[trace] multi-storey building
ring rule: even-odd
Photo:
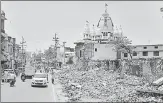
[[[3,69],[6,68],[7,68],[6,61],[7,63],[8,50],[8,48],[7,45],[8,47],[7,43],[8,37],[6,33],[5,32],[5,20],[7,20],[5,16],[5,15],[4,11],[1,11],[1,56],[0,54],[1,58],[1,65]]]
[[[10,68],[14,69],[15,67],[15,52],[16,48],[15,50],[16,45],[15,47],[16,43],[16,39],[9,36],[8,37],[8,48],[9,58],[9,62],[8,60],[9,64],[9,68]]]
[[[131,54],[133,59],[146,58],[146,59],[149,58],[163,58],[163,44],[158,44],[154,45],[132,45],[136,48],[133,49],[133,53]],[[129,59],[130,57],[128,53],[122,53],[121,58],[124,59]]]
[[[21,67],[21,48],[17,43],[15,46],[15,68]]]
[[[15,65],[16,61],[14,60],[16,60],[15,56],[16,58],[16,39],[11,37],[6,34],[5,29],[5,20],[7,20],[5,16],[5,14],[2,10],[1,13],[1,55],[2,59],[1,62],[2,60],[1,64],[2,62],[2,67],[8,69],[15,69]]]

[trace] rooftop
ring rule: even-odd
[[[163,46],[163,44],[144,44],[142,45],[132,45],[135,46]]]

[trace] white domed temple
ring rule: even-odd
[[[112,20],[107,11],[107,6],[105,10],[105,11],[102,15],[102,16],[98,22],[96,27],[93,23],[92,27],[88,21],[86,21],[84,31],[82,34],[83,34],[83,39],[76,42],[73,44],[76,44],[75,48],[76,56],[79,58],[83,57],[83,55],[85,55],[85,57],[97,60],[113,60],[117,59],[117,52],[116,52],[113,50],[114,46],[114,42],[117,37],[122,36],[122,30],[120,26],[119,30],[116,26],[115,28]],[[86,52],[83,52],[83,44],[84,45],[86,45],[86,49],[84,49]],[[86,53],[84,54],[82,53]]]

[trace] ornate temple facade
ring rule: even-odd
[[[117,53],[114,49],[114,42],[118,37],[122,36],[122,31],[121,26],[118,30],[118,28],[114,26],[113,22],[107,11],[107,7],[105,5],[105,11],[102,15],[98,23],[97,22],[97,26],[93,25],[91,26],[89,22],[87,20],[84,29],[83,35],[83,39],[76,42],[73,44],[76,44],[75,49],[75,53],[78,58],[84,57],[89,58],[96,60],[114,60],[118,58],[117,55]]]

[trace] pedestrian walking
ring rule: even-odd
[[[53,71],[52,74],[52,79],[51,77],[52,81],[52,84],[54,84],[54,80],[55,76]]]
[[[11,80],[15,81],[16,83],[16,76],[14,72],[11,72],[10,75]]]
[[[14,72],[11,72],[10,75],[10,88],[12,85],[13,87],[16,81],[16,76]]]
[[[8,76],[9,75],[8,71],[4,71],[4,82],[7,82]]]
[[[47,82],[49,82],[48,79],[48,72],[47,75]]]

